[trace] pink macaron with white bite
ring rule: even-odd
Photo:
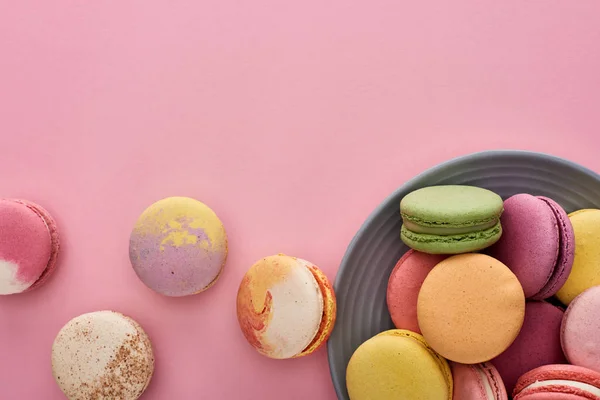
[[[0,199],[0,295],[5,295],[21,293],[39,286],[44,282],[55,268],[59,247],[59,238],[58,231],[55,221],[45,209],[34,203],[25,200],[13,199]]]

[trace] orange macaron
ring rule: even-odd
[[[466,364],[472,364],[488,361],[506,350],[513,342],[520,331],[524,320],[525,306],[525,298],[523,290],[516,276],[501,262],[487,255],[471,253],[453,256],[446,259],[435,266],[424,281],[418,297],[417,310],[418,322],[423,335],[431,347],[442,356],[453,361]]]
[[[258,261],[247,271],[239,287],[237,298],[237,317],[241,329],[248,342],[261,354],[271,358],[282,359],[305,356],[314,352],[326,342],[332,332],[336,317],[336,301],[333,289],[328,279],[319,268],[307,261],[295,257],[279,254],[263,258]]]

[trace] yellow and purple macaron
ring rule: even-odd
[[[314,265],[308,261],[281,254],[262,258],[248,270],[241,282],[237,296],[237,316],[240,327],[248,342],[261,354],[271,358],[282,359],[304,356],[312,353],[322,346],[328,339],[334,326],[336,315],[336,301],[333,289],[327,277]]]
[[[377,400],[400,399],[423,400],[451,400],[453,395],[453,379],[450,367],[445,359],[439,355],[429,346],[421,335],[410,331],[393,329],[381,333],[362,343],[353,354],[349,362],[346,372],[346,384],[350,400]]]
[[[213,210],[199,201],[186,197],[169,197],[161,200],[153,204],[144,211],[138,219],[131,234],[129,251],[131,263],[135,272],[145,285],[157,292],[167,296],[177,297],[195,294],[205,290],[214,284],[220,275],[225,264],[228,252],[227,236],[223,224]]]
[[[59,250],[59,236],[57,226],[54,220],[46,210],[37,204],[25,200],[13,199],[0,199],[0,295],[16,294],[31,290],[41,285],[50,275],[54,271]]]
[[[58,333],[52,347],[52,371],[57,384],[69,400],[84,399],[110,399],[135,400],[139,398],[150,383],[154,369],[154,356],[151,343],[147,335],[138,323],[125,315],[111,311],[98,311],[81,315],[68,322]]]

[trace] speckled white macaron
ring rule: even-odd
[[[54,378],[68,399],[72,400],[77,399],[110,399],[135,400],[140,397],[150,382],[154,368],[154,358],[150,340],[139,324],[125,315],[111,311],[98,311],[81,315],[68,322],[60,331],[55,339],[52,349],[52,366]]]

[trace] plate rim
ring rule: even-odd
[[[485,157],[493,156],[508,157],[512,156],[532,158],[544,161],[551,161],[575,169],[584,174],[593,176],[600,181],[600,174],[582,165],[567,159],[547,153],[527,150],[507,150],[487,150],[469,153],[464,155],[457,156],[437,164],[416,175],[402,184],[390,194],[383,199],[370,213],[354,235],[347,247],[335,276],[333,287],[335,293],[340,283],[340,278],[347,267],[350,258],[353,254],[357,243],[362,238],[366,231],[366,227],[370,225],[381,211],[390,206],[396,197],[407,188],[413,186],[416,182],[436,173],[455,164],[467,161],[479,160]],[[332,382],[338,399],[342,399],[345,388],[340,387],[341,383],[334,376],[332,368],[333,360],[333,349],[328,339],[327,344],[327,350],[328,366]]]

